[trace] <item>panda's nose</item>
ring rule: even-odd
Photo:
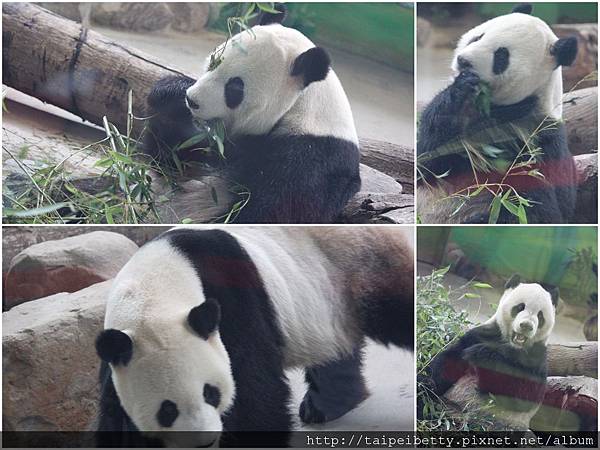
[[[186,101],[189,108],[192,109],[196,110],[199,109],[199,105],[195,102],[188,96],[186,94]]]
[[[179,412],[176,404],[169,400],[164,400],[157,414],[157,419],[159,424],[163,427],[171,427],[178,416]]]
[[[468,69],[472,67],[472,65],[468,60],[461,56],[458,56],[457,59],[457,63],[459,71],[463,71]]]
[[[530,322],[522,322],[520,325],[521,330],[524,331],[529,332],[533,330],[533,324]]]

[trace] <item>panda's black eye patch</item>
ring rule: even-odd
[[[545,323],[545,319],[543,314],[541,310],[538,314],[538,328],[542,328],[543,327]]]
[[[235,77],[228,80],[225,86],[225,98],[227,107],[233,109],[240,105],[244,97],[244,83],[242,79],[238,77]]]
[[[473,37],[467,44],[468,45],[469,45],[480,40],[484,35],[485,34],[481,34],[481,35]]]
[[[516,317],[517,314],[525,309],[525,305],[524,303],[520,303],[512,308],[511,311],[511,315],[513,318]]]
[[[509,62],[509,50],[504,47],[500,47],[494,52],[493,67],[493,72],[497,75],[502,73],[508,68]]]
[[[203,393],[204,399],[206,403],[216,408],[217,408],[219,404],[221,399],[221,395],[220,390],[216,387],[210,384],[206,383],[204,386]]]
[[[161,404],[161,406],[157,414],[157,420],[162,427],[171,427],[178,416],[179,412],[176,404],[169,400],[164,400]]]

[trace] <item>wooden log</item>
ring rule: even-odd
[[[168,75],[185,75],[182,71],[167,67],[150,56],[112,41],[100,34],[31,3],[2,3],[3,42],[3,83],[25,93],[73,113],[95,124],[102,124],[102,117],[106,116],[122,131],[126,130],[128,94],[129,90],[133,90],[133,111],[140,116],[146,113],[145,97],[157,80]]]
[[[578,184],[577,199],[573,223],[597,223],[598,211],[598,153],[575,155],[575,164],[578,176]]]
[[[378,170],[394,178],[403,185],[403,192],[408,193],[414,193],[414,187],[413,183],[414,177],[414,152],[412,148],[384,142],[361,138],[360,140],[361,162],[368,166]]]
[[[548,345],[548,376],[586,376],[598,379],[598,342],[582,342],[580,343],[554,344]]]
[[[542,406],[530,422],[531,428],[535,430],[560,430],[583,431],[596,431],[598,414],[598,380],[591,378],[579,376],[575,377],[548,377],[546,391]]]
[[[598,87],[591,87],[570,92],[563,95],[563,117],[565,121],[567,130],[569,149],[573,155],[585,154],[597,150],[598,142]]]

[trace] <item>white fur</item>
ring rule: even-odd
[[[493,103],[500,105],[509,105],[520,101],[531,95],[536,95],[539,99],[541,113],[559,120],[562,116],[562,70],[550,52],[551,47],[558,39],[547,24],[537,17],[521,13],[512,13],[491,19],[470,30],[461,37],[455,51],[452,66],[454,73],[458,74],[457,57],[461,56],[469,61],[480,78],[490,84]],[[497,75],[492,72],[494,52],[500,47],[506,47],[510,52],[508,68],[502,73]],[[480,40],[468,44],[472,39],[482,35]]]
[[[242,245],[254,262],[262,279],[275,311],[286,343],[286,367],[312,365],[337,358],[341,354],[351,352],[357,343],[358,333],[350,310],[351,305],[344,297],[342,286],[336,285],[334,274],[338,271],[319,247],[317,238],[307,229],[282,227],[258,228],[236,228],[229,231]]]
[[[133,342],[133,357],[127,365],[111,366],[113,373],[112,377],[117,393],[126,412],[140,429],[147,432],[162,431],[192,431],[196,430],[221,431],[222,427],[220,416],[233,402],[234,386],[228,355],[217,332],[206,341],[193,332],[186,323],[189,310],[205,301],[201,284],[194,269],[186,259],[164,240],[157,240],[146,245],[132,257],[116,277],[107,305],[105,328],[115,328],[128,334]],[[179,415],[171,428],[163,428],[157,423],[156,415],[163,400],[171,400],[177,404]],[[205,403],[203,396],[204,382],[220,388],[222,399],[217,409]],[[207,444],[200,441],[197,445]]]
[[[504,338],[508,339],[510,343],[514,345],[511,339],[513,333],[524,333],[520,327],[522,323],[528,323],[532,326],[532,330],[526,333],[527,336],[528,346],[535,342],[546,342],[553,329],[555,321],[555,309],[552,302],[550,293],[537,283],[521,283],[514,288],[506,290],[501,298],[497,309],[494,315],[488,321],[488,323],[497,323]],[[525,305],[525,309],[517,314],[514,318],[510,315],[513,307],[522,303]],[[539,328],[538,314],[541,310],[544,318],[544,324]]]
[[[304,88],[301,76],[291,77],[291,71],[295,58],[315,45],[299,31],[276,24],[263,26],[257,26],[236,35],[226,44],[222,62],[214,71],[206,71],[186,93],[200,108],[191,112],[200,120],[220,119],[224,121],[228,136],[232,139],[244,134],[259,135],[269,133],[277,123],[276,135],[300,135],[333,136],[359,144],[348,99],[335,73],[331,69],[324,81],[314,82]],[[240,77],[244,82],[244,98],[241,104],[232,110],[226,106],[224,93],[225,85],[231,77]],[[220,53],[222,46],[214,52]]]

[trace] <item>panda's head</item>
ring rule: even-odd
[[[553,97],[548,101],[559,101],[562,94],[561,66],[568,66],[575,60],[577,49],[577,39],[573,37],[559,39],[545,22],[538,18],[530,15],[532,7],[526,4],[515,7],[512,13],[491,19],[465,33],[460,39],[454,54],[452,68],[455,74],[468,70],[477,74],[481,80],[487,82],[491,88],[492,103],[499,105],[508,105],[517,103],[532,95],[540,97]]]
[[[219,335],[220,307],[216,300],[204,298],[202,287],[192,265],[163,238],[143,246],[124,267],[115,279],[107,304],[105,328],[97,338],[96,349],[100,358],[110,365],[113,383],[121,405],[138,430],[150,435],[156,432],[171,431],[222,431],[221,415],[232,405],[235,391],[229,357]],[[209,433],[194,433],[195,442],[185,442],[186,446],[208,445],[217,437]],[[164,265],[165,260],[170,262],[167,270]],[[182,436],[169,432],[166,436]]]
[[[204,74],[187,91],[186,101],[189,109],[196,118],[204,121],[218,119],[223,121],[229,136],[248,134],[257,135],[268,133],[292,107],[307,87],[326,78],[330,70],[330,58],[325,50],[316,46],[299,31],[280,25],[284,13],[264,15],[260,24],[236,35],[217,48],[207,60]]]
[[[512,345],[519,348],[526,348],[537,342],[546,342],[553,328],[555,320],[555,308],[559,298],[558,287],[548,291],[538,283],[521,283],[519,275],[513,275],[506,284],[504,293],[500,300],[496,313],[491,320],[498,325],[503,337]]]

